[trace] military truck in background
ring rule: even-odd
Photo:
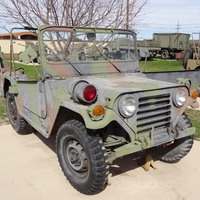
[[[154,33],[153,35],[153,39],[149,40],[146,40],[138,41],[138,48],[142,48],[144,47],[148,48],[152,57],[154,57],[158,54],[160,54],[163,59],[174,58],[176,53],[178,53],[187,50],[189,47],[189,40],[190,34],[180,33]]]
[[[149,55],[149,60],[152,60],[161,50],[160,42],[156,41],[153,39],[146,39],[142,40],[138,40],[137,43],[138,50],[140,58],[139,56],[139,60],[144,59],[140,54],[140,49],[147,48],[149,52],[150,56]]]
[[[129,38],[123,37],[125,38],[115,38],[114,41],[110,42],[106,45],[104,47],[104,52],[107,56],[111,58],[113,57],[117,59],[121,59],[123,57],[127,59],[131,59],[128,57],[135,56],[135,41],[134,41]]]
[[[9,119],[12,126],[18,134],[28,134],[31,128],[47,138],[56,133],[56,151],[61,168],[72,186],[80,192],[89,195],[97,194],[102,191],[108,183],[109,166],[117,158],[130,154],[142,151],[151,151],[152,155],[165,162],[174,163],[185,157],[192,147],[195,130],[187,116],[184,112],[188,106],[195,107],[199,106],[196,100],[198,94],[191,80],[184,78],[174,79],[170,82],[158,80],[157,74],[152,78],[147,78],[153,75],[141,72],[139,68],[136,34],[132,31],[120,29],[75,27],[43,25],[38,28],[24,28],[30,30],[38,31],[38,50],[28,46],[19,56],[24,65],[18,65],[14,59],[13,42],[11,37],[11,56],[10,65],[6,63],[2,52],[0,52],[0,94],[6,98],[6,106]],[[37,77],[33,77],[25,71],[25,67],[30,70],[36,71]],[[41,65],[35,66],[34,59],[40,57]],[[117,48],[117,41],[124,43],[123,47]],[[80,52],[86,53],[84,59],[80,58]],[[168,71],[162,76],[167,78]],[[13,31],[19,28],[12,28],[11,35]],[[93,59],[98,55],[98,59]]]

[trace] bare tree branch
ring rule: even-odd
[[[42,24],[51,25],[58,25],[81,26],[105,27],[122,28],[126,28],[126,14],[128,11],[129,17],[129,27],[132,29],[145,18],[147,9],[145,7],[150,0],[129,0],[129,12],[126,6],[127,0],[22,0],[1,0],[0,3],[1,8],[0,19],[2,22],[2,26],[6,28],[6,25],[16,25],[37,27]]]

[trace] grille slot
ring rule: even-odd
[[[139,103],[139,108],[137,112],[137,133],[140,133],[152,130],[152,127],[154,127],[154,129],[161,128],[165,128],[169,126],[171,118],[171,111],[170,98],[170,94],[161,94],[163,95],[158,95],[147,97],[141,97],[138,99]]]

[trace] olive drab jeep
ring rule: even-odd
[[[184,81],[185,84],[179,83],[166,82],[148,78],[139,68],[138,53],[136,42],[136,35],[133,31],[119,29],[55,26],[43,26],[37,29],[31,28],[25,28],[31,31],[38,31],[37,51],[30,46],[22,51],[16,46],[18,42],[12,40],[12,32],[15,28],[11,31],[11,60],[10,67],[1,51],[1,70],[0,74],[1,82],[0,94],[7,99],[7,111],[10,122],[15,131],[20,134],[26,134],[31,127],[48,139],[52,134],[56,134],[56,147],[58,159],[62,170],[72,186],[80,192],[89,195],[96,194],[102,191],[108,183],[109,165],[117,158],[140,151],[151,150],[151,154],[166,162],[177,162],[187,154],[192,147],[195,130],[187,116],[184,112],[188,106],[199,107],[196,99],[198,95],[197,91]],[[117,40],[124,41],[123,49],[115,48]],[[40,57],[40,65],[32,61]],[[19,53],[21,64],[16,58]]]

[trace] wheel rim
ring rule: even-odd
[[[87,172],[88,170],[88,159],[86,155],[85,151],[81,145],[75,140],[72,140],[66,144],[66,159],[74,171],[75,170],[77,172]]]
[[[17,120],[17,112],[14,100],[11,98],[9,100],[9,108],[10,118],[13,124],[15,124]]]

